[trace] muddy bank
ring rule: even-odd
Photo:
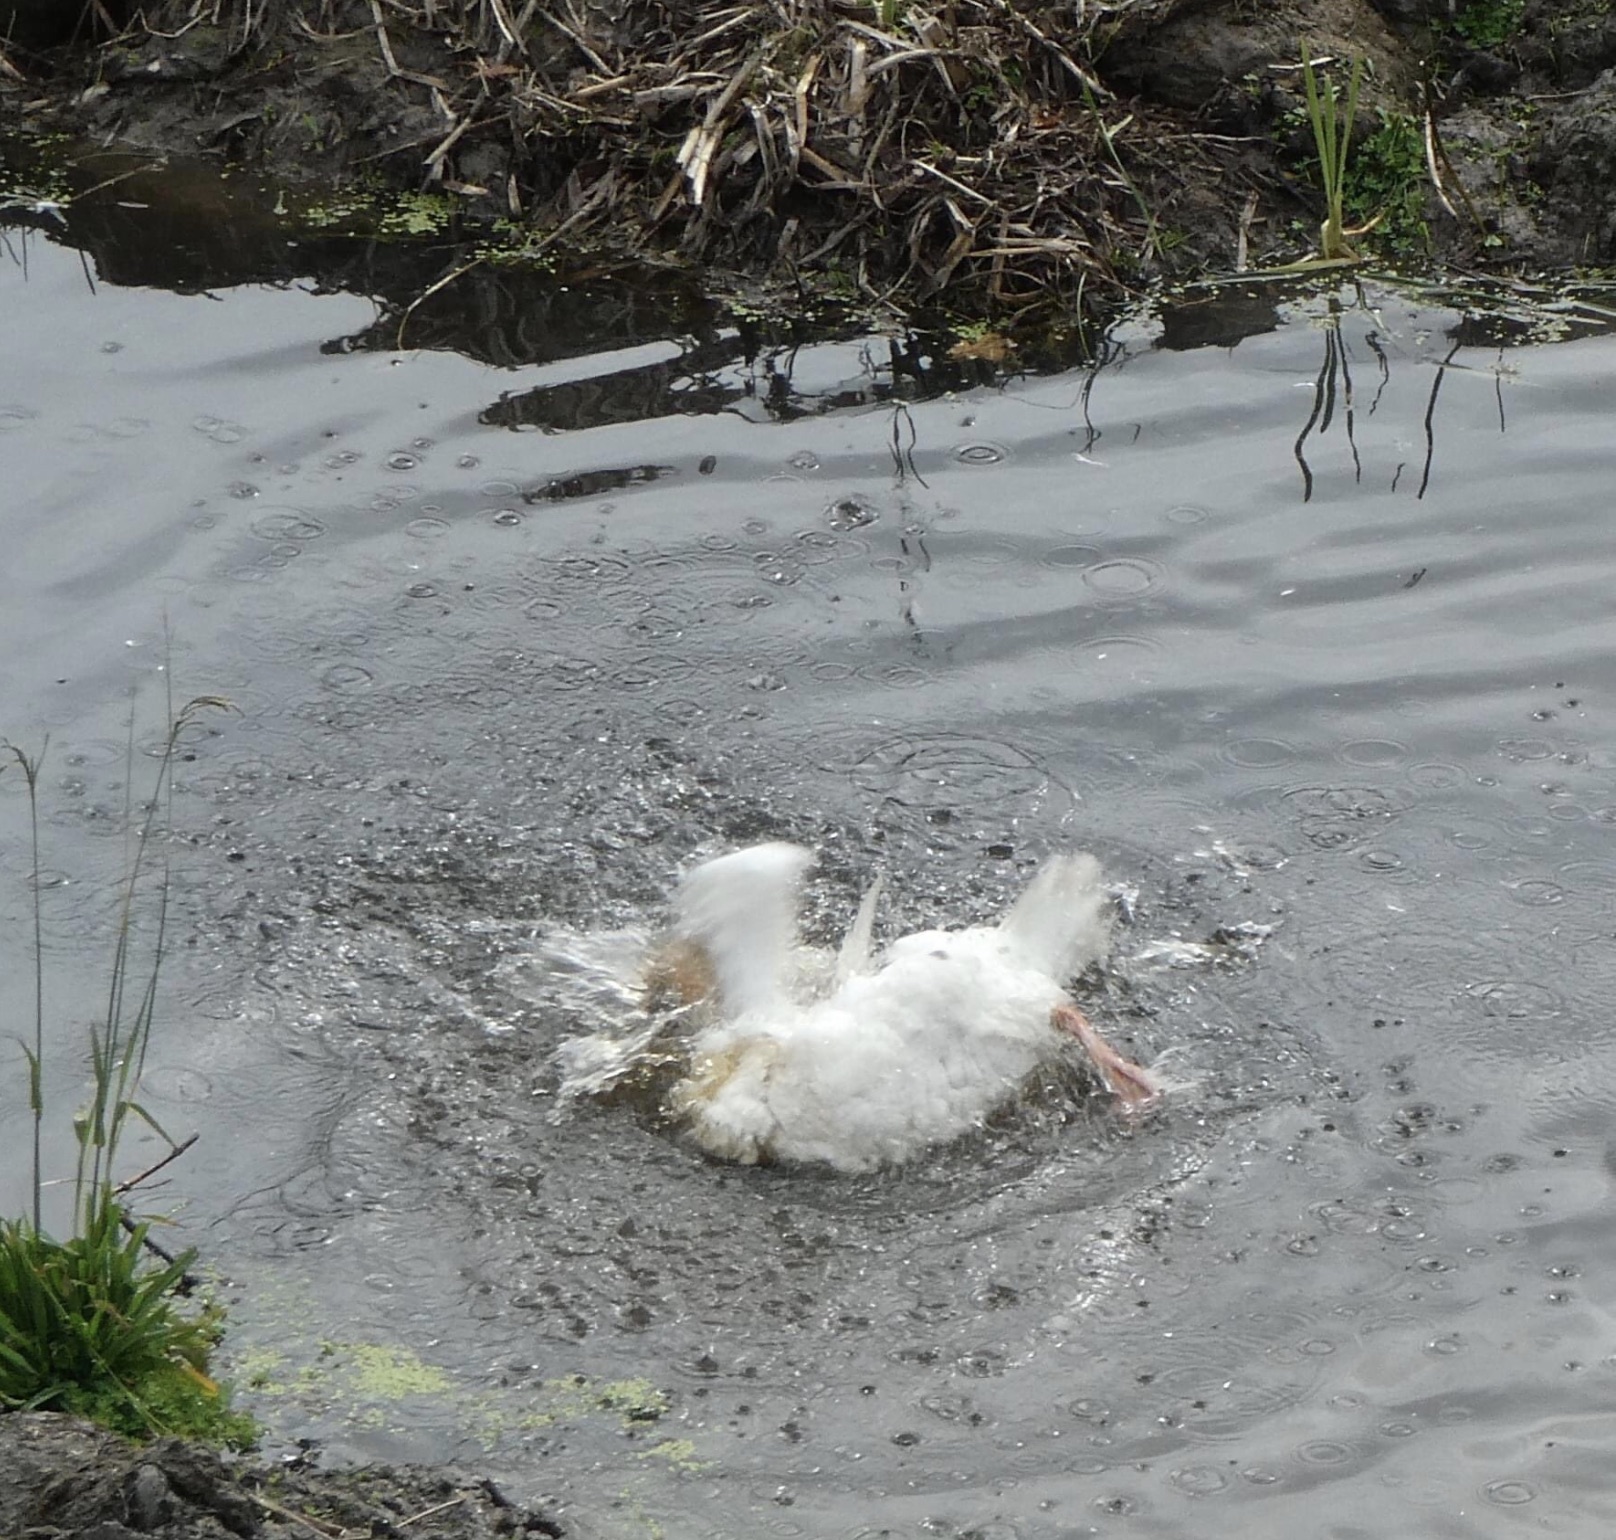
[[[309,1463],[272,1465],[249,1460],[227,1460],[209,1450],[167,1439],[142,1448],[72,1418],[42,1413],[0,1414],[0,1535],[46,1540],[127,1540],[142,1535],[164,1540],[254,1540],[258,1537],[408,1533],[426,1540],[487,1540],[492,1537],[559,1537],[568,1532],[550,1516],[513,1503],[490,1481],[413,1468],[376,1467],[326,1472]]]
[[[1616,256],[1613,180],[1616,23],[1605,0],[1290,0],[1271,6],[1162,0],[1060,9],[1005,0],[965,0],[932,13],[904,7],[823,4],[717,10],[685,0],[578,3],[564,9],[482,0],[414,7],[399,0],[229,0],[207,9],[172,0],[126,15],[97,2],[62,37],[24,0],[4,0],[15,10],[0,76],[5,120],[16,130],[64,129],[156,153],[200,153],[294,177],[359,178],[442,195],[446,208],[481,221],[508,220],[531,250],[581,242],[769,279],[796,292],[946,303],[961,311],[1130,292],[1162,278],[1293,261],[1309,254],[1323,210],[1296,64],[1302,39],[1314,56],[1367,60],[1348,219],[1382,221],[1364,245],[1370,256],[1513,271],[1597,264]]]

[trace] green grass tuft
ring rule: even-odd
[[[1519,32],[1525,14],[1525,0],[1472,0],[1451,22],[1454,32],[1473,47],[1485,49],[1494,48],[1510,40]]]
[[[120,1206],[107,1203],[85,1231],[59,1243],[26,1220],[0,1221],[0,1404],[12,1409],[53,1410],[84,1416],[136,1438],[175,1432],[238,1448],[249,1447],[257,1435],[250,1418],[235,1412],[205,1369],[220,1328],[220,1313],[205,1307],[193,1315],[182,1311],[175,1295],[194,1256],[187,1252],[162,1267],[147,1265],[144,1224],[125,1230]]]
[[[1409,114],[1381,111],[1378,128],[1358,148],[1346,178],[1345,203],[1349,215],[1360,225],[1374,224],[1377,244],[1396,252],[1424,251],[1430,243],[1425,213],[1426,154],[1420,123]]]

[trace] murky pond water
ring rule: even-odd
[[[578,1535],[1578,1535],[1616,1519],[1607,1473],[1616,1391],[1612,1219],[1616,842],[1609,410],[1616,343],[1596,335],[1545,346],[1403,291],[1260,297],[1118,330],[1097,367],[921,390],[912,343],[854,338],[759,354],[721,321],[678,305],[589,355],[578,311],[494,357],[390,348],[370,299],[293,284],[180,294],[90,282],[75,252],[14,231],[0,266],[9,369],[1,390],[5,731],[27,744],[49,733],[46,902],[59,1086],[80,1073],[72,1017],[93,1008],[115,910],[129,689],[142,688],[137,745],[152,748],[166,660],[179,692],[228,695],[241,710],[189,734],[180,769],[169,999],[147,1081],[153,1111],[201,1140],[152,1197],[225,1278],[240,1394],[283,1442],[312,1436],[335,1455],[457,1459],[559,1501]],[[1050,849],[1094,848],[1129,898],[1114,965],[1089,1002],[1137,1051],[1190,1083],[1137,1128],[1053,1085],[1016,1116],[902,1171],[862,1177],[716,1166],[623,1106],[558,1103],[555,1045],[593,1026],[545,961],[571,933],[654,926],[678,868],[695,853],[780,836],[818,847],[808,928],[828,938],[884,869],[891,929],[991,914]],[[25,801],[0,777],[7,934],[27,915]],[[18,1205],[26,1144],[21,1072],[4,1080],[3,1201]],[[23,949],[0,984],[13,1021],[30,1008]]]

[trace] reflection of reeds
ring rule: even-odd
[[[1325,352],[1315,381],[1310,413],[1293,444],[1293,454],[1301,472],[1304,503],[1311,500],[1316,482],[1306,453],[1309,437],[1323,438],[1329,431],[1339,409],[1352,462],[1354,483],[1362,481],[1363,467],[1356,438],[1354,391],[1350,346],[1341,329],[1345,311],[1339,300],[1332,298],[1319,328]],[[1437,402],[1444,378],[1454,365],[1462,343],[1456,339],[1434,371],[1423,417],[1424,452],[1417,498],[1423,498],[1430,487],[1435,459]],[[1372,417],[1390,380],[1390,365],[1378,334],[1378,321],[1362,335],[1362,342],[1374,356],[1378,366],[1378,384],[1367,409]],[[1373,308],[1360,288],[1352,309],[1373,317]],[[1506,427],[1499,377],[1494,375],[1501,433]],[[1397,491],[1404,467],[1400,462],[1391,478],[1389,491]],[[1405,586],[1412,587],[1424,576],[1424,567]]]
[[[24,1044],[33,1128],[30,1217],[0,1221],[0,1407],[74,1410],[136,1434],[182,1431],[238,1442],[252,1438],[250,1422],[228,1412],[204,1368],[218,1328],[214,1311],[182,1314],[175,1304],[194,1253],[170,1258],[127,1213],[122,1196],[138,1181],[114,1184],[118,1146],[131,1113],[152,1128],[170,1147],[160,1166],[182,1151],[138,1099],[140,1079],[156,1016],[158,986],[165,945],[170,872],[166,849],[154,873],[150,860],[154,839],[172,824],[172,758],[183,733],[203,712],[230,708],[218,697],[199,697],[170,712],[155,783],[136,825],[132,806],[133,734],[126,769],[126,820],[130,841],[105,1014],[89,1027],[92,1096],[73,1121],[78,1144],[71,1237],[59,1242],[44,1230],[41,1137],[46,1105],[43,1066],[45,1020],[37,785],[43,757],[3,745],[27,783],[30,810],[35,970],[35,1018],[32,1044]],[[139,964],[134,954],[134,921],[147,878],[155,878],[155,928],[149,960]],[[164,1257],[160,1268],[145,1265],[148,1250]]]

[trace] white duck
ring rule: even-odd
[[[921,932],[896,940],[876,963],[869,946],[879,883],[867,895],[833,966],[796,942],[796,889],[813,856],[795,845],[769,842],[708,861],[691,872],[678,890],[673,938],[649,969],[648,990],[661,1004],[685,1003],[695,1021],[688,1071],[670,1092],[670,1106],[705,1150],[733,1161],[823,1162],[847,1171],[901,1162],[926,1147],[963,1134],[1012,1098],[1033,1070],[1058,1055],[1068,1034],[1080,1043],[1103,1081],[1129,1111],[1147,1106],[1161,1094],[1154,1076],[1107,1045],[1060,983],[1106,953],[1109,928],[1099,865],[1090,855],[1057,856],[1047,863],[998,925]]]

